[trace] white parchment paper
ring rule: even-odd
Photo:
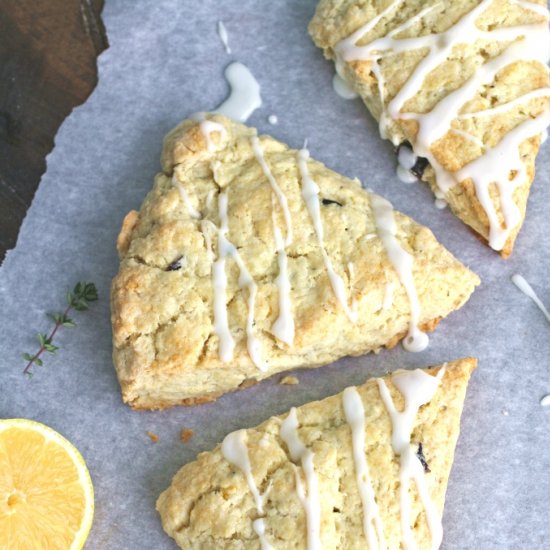
[[[66,120],[56,137],[56,147],[48,159],[48,168],[23,226],[16,249],[9,253],[0,272],[0,417],[28,417],[49,424],[75,443],[88,463],[96,490],[96,512],[87,549],[170,549],[176,546],[163,532],[153,504],[178,469],[201,451],[210,449],[232,429],[248,427],[296,405],[339,392],[347,386],[399,367],[425,366],[468,355],[478,356],[480,365],[472,379],[463,416],[462,430],[448,492],[444,521],[446,549],[526,549],[550,547],[550,407],[541,408],[539,398],[550,390],[550,327],[535,306],[510,283],[510,275],[519,271],[530,281],[545,303],[550,304],[548,277],[550,242],[549,199],[550,154],[546,145],[539,158],[526,221],[511,259],[505,262],[479,242],[448,210],[436,210],[431,193],[422,184],[404,185],[395,178],[395,158],[390,144],[379,139],[376,126],[358,100],[344,102],[331,90],[332,69],[309,39],[305,28],[314,11],[316,0],[237,1],[108,0],[103,14],[111,47],[99,58],[99,84],[89,100]],[[410,354],[400,349],[340,362],[311,372],[298,371],[299,386],[280,386],[277,378],[203,406],[156,412],[134,412],[122,404],[112,362],[108,296],[110,282],[119,267],[114,243],[124,213],[139,206],[157,172],[163,135],[190,113],[215,108],[228,94],[222,71],[232,59],[247,64],[261,84],[264,104],[248,122],[297,148],[307,138],[313,156],[389,198],[397,208],[432,228],[439,240],[482,277],[483,283],[463,309],[441,323],[425,353]],[[60,332],[58,356],[49,356],[30,382],[22,374],[22,352],[36,349],[35,333],[50,327],[45,314],[63,307],[64,293],[79,280],[91,280],[98,285],[100,300],[87,314],[74,314],[79,327]],[[216,32],[217,20],[225,22],[233,54],[227,56]],[[181,428],[192,428],[196,434],[186,445],[178,440]],[[277,114],[280,124],[272,127],[266,120],[269,115]],[[154,431],[161,440],[153,445],[145,431]]]

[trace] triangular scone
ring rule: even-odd
[[[549,53],[548,13],[545,0],[476,0],[472,1],[420,0],[321,0],[308,29],[315,42],[336,63],[338,71],[362,97],[368,108],[380,123],[381,136],[390,139],[396,147],[412,145],[416,158],[404,151],[404,165],[429,184],[438,198],[448,202],[453,212],[505,257],[509,256],[524,219],[528,195],[535,171],[534,164],[545,129],[550,124],[550,82],[546,65]]]
[[[185,465],[174,477],[171,486],[158,498],[157,507],[165,530],[183,549],[250,549],[265,548],[388,549],[411,548],[427,549],[439,547],[442,534],[441,521],[447,484],[459,431],[461,413],[470,374],[476,365],[475,359],[463,359],[426,370],[398,371],[392,376],[370,380],[362,386],[346,389],[343,393],[293,409],[289,414],[271,418],[258,427],[232,433],[213,451],[200,454],[195,462]]]
[[[464,303],[480,280],[439,244],[428,229],[392,210],[388,202],[363,190],[358,181],[352,181],[307,158],[307,151],[298,152],[267,136],[257,137],[255,130],[216,115],[200,121],[186,121],[167,136],[163,154],[163,174],[159,174],[140,211],[127,215],[118,242],[122,265],[112,285],[112,320],[114,336],[114,360],[125,401],[135,408],[157,408],[201,402],[291,368],[320,366],[347,355],[357,355],[393,345],[406,335],[406,346],[421,350],[428,338],[421,330],[432,330],[440,319]]]

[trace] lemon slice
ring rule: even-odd
[[[83,458],[76,448],[56,431],[42,424],[24,419],[0,420],[0,548],[8,550],[33,550],[37,549],[52,550],[74,550],[82,548],[87,537],[92,523],[94,508],[94,496],[91,478]]]

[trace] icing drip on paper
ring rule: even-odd
[[[227,54],[231,54],[231,50],[229,46],[228,39],[228,34],[225,26],[223,22],[224,21],[218,21],[217,26],[217,28],[218,34]]]
[[[231,464],[239,469],[244,475],[246,479],[251,493],[254,499],[258,515],[264,516],[263,500],[264,495],[260,494],[252,474],[252,470],[247,446],[248,438],[246,430],[238,430],[227,435],[223,441],[221,447],[221,451],[224,458]],[[265,537],[265,526],[263,518],[261,517],[253,521],[253,527],[260,540],[262,550],[272,550],[273,548],[268,542]]]
[[[285,245],[287,246],[292,243],[292,233],[291,214],[288,206],[288,202],[286,197],[273,176],[269,166],[265,159],[261,142],[257,136],[251,136],[251,145],[257,160],[260,165],[265,176],[270,184],[272,189],[276,196],[279,204],[283,212],[286,228],[286,234]]]
[[[491,84],[499,72],[510,64],[520,61],[538,61],[545,65],[550,55],[550,42],[546,22],[484,31],[476,27],[476,20],[492,4],[493,0],[483,0],[451,27],[444,32],[411,38],[395,38],[398,34],[422,19],[432,10],[439,7],[439,3],[424,9],[386,35],[362,46],[355,45],[383,19],[389,16],[402,4],[402,0],[396,0],[373,19],[335,46],[336,62],[363,60],[372,62],[372,71],[377,78],[380,95],[385,105],[385,84],[379,62],[386,56],[414,50],[427,49],[428,53],[418,64],[406,82],[384,109],[380,121],[381,136],[386,138],[388,121],[401,119],[418,121],[418,131],[413,147],[416,154],[427,159],[435,172],[437,185],[444,193],[459,182],[469,179],[473,181],[477,196],[489,219],[489,245],[496,250],[502,250],[514,229],[521,220],[521,215],[514,201],[513,192],[524,180],[526,172],[519,154],[519,146],[524,140],[543,133],[550,121],[548,109],[534,119],[528,119],[503,137],[500,143],[492,148],[485,147],[481,156],[455,173],[447,171],[434,156],[430,147],[452,130],[480,146],[480,140],[451,126],[452,121],[496,114],[537,97],[548,96],[548,88],[532,91],[503,105],[475,113],[460,114],[461,107],[472,99],[482,86]],[[485,63],[459,88],[451,92],[427,113],[401,112],[407,102],[419,92],[427,76],[450,56],[455,46],[466,42],[473,43],[478,40],[490,40],[510,42],[503,52]],[[548,18],[548,10],[542,6],[521,0],[513,0],[514,4]],[[500,206],[505,227],[504,228],[488,189],[494,183],[498,189]],[[510,174],[516,174],[510,182]],[[493,171],[498,164],[498,171]]]
[[[406,291],[409,300],[411,313],[408,333],[403,341],[403,345],[408,351],[417,352],[424,350],[429,344],[429,337],[418,328],[421,310],[412,271],[413,265],[413,257],[401,247],[396,237],[397,228],[391,203],[376,194],[370,194],[371,204],[377,229],[389,259]]]
[[[542,312],[548,321],[550,323],[550,313],[544,305],[528,282],[520,274],[516,274],[512,276],[512,281],[517,287],[517,288],[532,300]]]
[[[307,550],[322,550],[320,538],[320,525],[321,519],[318,480],[313,463],[314,453],[304,445],[299,436],[297,429],[300,426],[297,418],[296,408],[292,407],[286,419],[282,423],[280,429],[280,436],[288,448],[293,463],[300,462],[306,481],[307,495],[299,472],[295,465],[295,480],[297,493],[306,514],[307,532]]]
[[[225,271],[226,258],[231,257],[236,263],[240,271],[238,283],[240,289],[246,288],[248,292],[248,311],[246,328],[247,338],[247,350],[256,367],[263,371],[268,368],[262,357],[261,344],[254,333],[254,314],[257,286],[245,265],[236,248],[226,237],[228,230],[228,218],[227,209],[228,201],[227,190],[219,194],[218,202],[220,225],[218,231],[218,259],[213,263],[212,273],[214,296],[214,329],[219,339],[219,356],[224,363],[232,360],[235,343],[229,329],[226,292],[227,286],[227,277]]]
[[[371,482],[365,451],[365,410],[360,395],[355,387],[347,387],[343,393],[343,404],[346,420],[351,429],[353,457],[355,467],[356,481],[361,500],[363,512],[363,531],[368,544],[368,550],[378,550],[378,548],[386,548],[386,544],[379,512]]]
[[[275,115],[273,114],[268,116],[268,120],[269,124],[274,125],[278,124],[278,117]]]
[[[290,346],[294,343],[295,327],[292,311],[291,295],[290,294],[291,289],[288,272],[288,260],[285,249],[285,245],[279,228],[276,221],[276,215],[274,209],[274,200],[272,194],[272,219],[277,256],[279,272],[275,281],[278,291],[279,316],[273,324],[271,329],[273,333],[278,339]]]
[[[174,174],[171,181],[173,186],[175,186],[178,191],[183,202],[191,218],[196,219],[200,219],[202,216],[200,212],[191,204],[189,197],[182,183],[178,182],[176,175]]]
[[[411,528],[411,508],[409,490],[410,481],[414,480],[425,511],[426,517],[432,540],[431,546],[432,550],[439,548],[442,540],[442,529],[441,518],[435,506],[430,497],[425,478],[424,468],[416,454],[416,450],[411,444],[411,437],[417,415],[420,407],[430,402],[438,388],[446,367],[442,367],[436,376],[432,376],[419,369],[411,371],[398,371],[392,376],[392,381],[404,398],[405,404],[402,411],[397,411],[389,391],[383,379],[377,379],[380,394],[392,422],[392,446],[394,453],[400,457],[400,508],[402,539],[403,550],[412,550],[417,548]]]
[[[248,68],[244,65],[238,62],[233,62],[225,69],[225,76],[230,86],[231,90],[229,97],[213,112],[226,116],[238,122],[246,122],[252,112],[261,106],[262,102],[260,94],[260,86]]]
[[[311,178],[308,167],[307,162],[309,158],[309,151],[304,148],[298,152],[298,164],[300,172],[302,185],[302,196],[305,202],[315,230],[316,235],[333,292],[344,311],[351,322],[355,323],[358,317],[355,302],[348,306],[348,298],[345,284],[341,276],[337,274],[333,267],[332,262],[326,251],[324,241],[324,231],[320,211],[319,188],[316,182]]]

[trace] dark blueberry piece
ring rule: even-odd
[[[342,205],[341,203],[335,200],[322,198],[322,204],[325,206],[332,205],[330,204],[335,204],[341,207]]]
[[[417,157],[417,160],[415,164],[411,169],[411,172],[420,179],[421,179],[425,170],[429,164],[429,162],[426,158],[422,157]]]
[[[181,269],[182,266],[181,261],[183,257],[184,256],[181,256],[175,260],[170,264],[168,266],[166,269],[166,271],[175,271]]]
[[[426,168],[429,164],[429,162],[426,158],[422,157],[417,157],[416,163],[409,171],[414,174],[417,178],[421,179],[422,176]],[[396,153],[397,155],[402,147],[405,147],[412,151],[413,148],[409,141],[403,141],[396,149]]]
[[[416,455],[423,467],[425,473],[429,473],[431,471],[425,458],[423,452],[422,443],[419,443],[418,448]]]

